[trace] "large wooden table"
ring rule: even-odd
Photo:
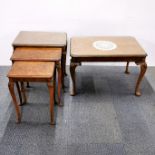
[[[21,31],[17,36],[13,42],[12,44],[14,49],[14,50],[18,47],[44,47],[57,48],[61,48],[62,52],[61,65],[62,63],[62,78],[63,80],[65,73],[66,75],[66,61],[67,43],[67,34],[62,32],[48,32],[30,31]]]
[[[76,92],[76,83],[75,78],[76,80],[75,71],[76,67],[82,63],[83,62],[127,62],[126,73],[128,73],[128,68],[129,62],[134,62],[138,65],[140,65],[140,72],[136,85],[135,89],[135,93],[136,97],[141,95],[140,90],[140,84],[145,73],[147,68],[147,63],[146,65],[145,59],[147,55],[143,49],[136,40],[135,38],[126,36],[119,37],[117,36],[111,36],[99,37],[95,36],[97,37],[75,37],[71,38],[71,54],[70,52],[71,58],[70,71],[71,75],[71,79],[72,85],[70,94],[75,96]],[[92,44],[96,41],[110,41],[117,45],[118,46],[114,49],[110,50],[102,50],[96,49]]]

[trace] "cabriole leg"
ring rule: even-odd
[[[54,114],[54,82],[55,82],[52,78],[52,81],[47,83],[49,91],[50,99],[50,115],[51,125],[55,125]]]
[[[21,113],[19,107],[19,105],[16,98],[14,90],[14,82],[10,81],[9,81],[8,85],[10,93],[12,97],[13,102],[16,112],[16,119],[17,123],[20,123],[21,121]]]
[[[27,100],[25,91],[24,82],[21,82],[21,92],[24,100],[22,104],[23,105],[27,103]]]
[[[71,82],[70,90],[71,88],[70,93],[70,95],[74,96],[76,93],[76,80],[75,82],[76,79],[75,74],[75,70],[77,66],[77,64],[72,62],[71,61],[70,68]]]
[[[58,73],[58,105],[60,106],[64,105],[61,103],[61,97],[62,83],[62,73],[61,62],[60,62],[57,64],[56,65]]]
[[[19,96],[20,104],[19,105],[21,106],[23,101],[22,100],[21,90],[18,82],[14,82],[16,83],[17,91]]]
[[[140,84],[142,80],[147,69],[147,65],[146,62],[142,62],[144,63],[140,63],[140,73],[136,84],[135,93],[136,96],[141,96],[140,88]]]
[[[126,65],[126,68],[125,73],[127,74],[131,73],[129,71],[129,60]]]

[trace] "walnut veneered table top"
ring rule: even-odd
[[[111,36],[99,37],[95,36],[97,37],[75,37],[71,38],[71,56],[74,57],[129,57],[140,57],[147,56],[147,55],[143,49],[139,44],[134,37],[122,36]],[[96,41],[109,41],[114,43],[118,46],[115,49],[111,50],[99,50],[94,47],[93,44]]]
[[[47,47],[49,48],[41,47],[17,47],[14,51],[12,57],[11,55],[11,60],[14,61],[57,61],[61,60],[62,51],[61,48],[53,48]]]
[[[12,66],[12,67],[8,74],[8,77],[13,78],[52,78],[54,74],[55,64],[54,62],[32,62],[20,61],[16,61]]]
[[[38,46],[55,47],[62,47],[66,46],[66,43],[67,37],[66,33],[56,32],[45,32],[29,31],[21,31],[17,36],[13,42],[13,46]]]

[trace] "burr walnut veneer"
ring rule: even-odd
[[[135,95],[139,96],[141,95],[140,90],[140,84],[145,73],[147,68],[147,63],[146,65],[145,59],[147,55],[145,52],[136,40],[136,39],[132,37],[124,36],[120,37],[116,36],[102,37],[75,37],[71,38],[71,54],[70,52],[71,58],[70,71],[71,75],[72,85],[71,91],[71,95],[75,95],[76,93],[75,71],[76,67],[83,62],[127,62],[126,71],[124,72],[128,73],[128,70],[129,62],[134,62],[138,65],[140,65],[140,73],[137,82],[135,90]],[[110,41],[116,44],[118,47],[112,50],[99,50],[94,47],[93,44],[96,41]]]

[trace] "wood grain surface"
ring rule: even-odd
[[[17,47],[14,51],[11,57],[11,60],[14,61],[57,61],[61,60],[62,50],[61,48],[53,48],[37,47]]]
[[[9,72],[7,76],[11,78],[52,78],[54,73],[55,65],[55,63],[53,62],[30,62],[16,61],[12,66],[12,67]]]
[[[134,37],[126,36],[111,36],[99,37],[95,36],[97,37],[75,37],[71,38],[71,56],[74,57],[121,57],[128,57],[126,56],[134,57],[145,56],[147,55],[143,49],[139,44]],[[117,44],[117,48],[109,51],[103,50],[98,50],[92,46],[95,41],[101,41],[99,40],[106,41],[111,41]]]

